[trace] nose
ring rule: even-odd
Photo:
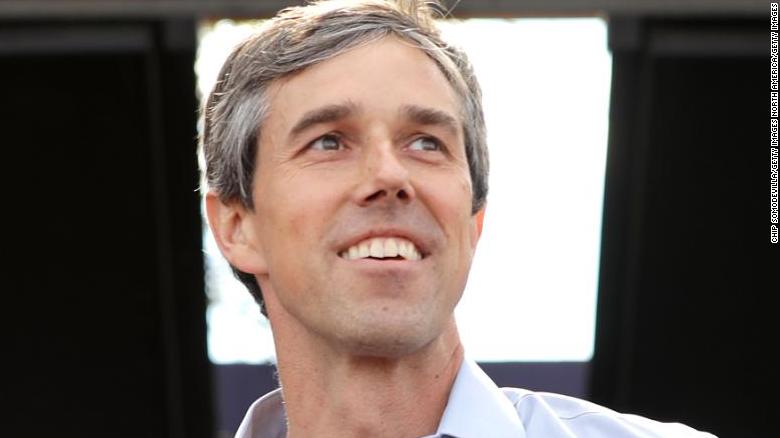
[[[391,145],[383,145],[368,148],[365,158],[362,171],[362,181],[356,193],[357,203],[362,206],[368,206],[373,204],[398,202],[406,204],[412,201],[416,194],[411,182],[409,170],[400,159],[398,151]]]

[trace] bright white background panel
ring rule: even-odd
[[[490,191],[483,233],[464,296],[455,313],[468,356],[480,361],[583,361],[591,359],[593,349],[599,248],[606,149],[611,58],[607,50],[605,22],[596,18],[563,19],[471,20],[441,23],[445,35],[468,52],[482,86],[491,160]],[[207,267],[209,354],[214,363],[255,363],[275,360],[269,326],[246,291],[232,277],[207,230],[204,234],[204,249]],[[200,94],[210,91],[219,69],[231,47],[250,34],[257,25],[223,20],[202,29],[197,67]]]
[[[445,26],[445,33],[468,52],[482,86],[491,162],[490,190],[483,232],[464,297],[456,312],[467,353],[481,361],[589,361],[593,351],[602,204],[606,155],[611,58],[607,50],[605,22],[595,19],[473,20]]]

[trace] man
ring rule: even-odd
[[[700,436],[690,428],[619,414],[580,400],[516,389],[499,390],[473,361],[465,360],[453,313],[463,291],[480,232],[487,191],[487,153],[479,87],[464,53],[444,43],[435,29],[429,3],[368,1],[330,1],[284,10],[230,55],[205,106],[202,144],[209,190],[206,196],[207,216],[219,247],[239,277],[255,296],[271,323],[276,348],[281,389],[262,397],[251,407],[238,431],[237,437],[415,437]]]

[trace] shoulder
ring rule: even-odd
[[[584,436],[596,438],[619,437],[634,437],[651,438],[655,437],[676,438],[715,438],[710,434],[701,432],[679,423],[663,423],[639,416],[619,413],[594,403],[572,397],[552,393],[536,392],[514,388],[502,388],[503,393],[512,403],[525,427],[528,438],[555,436]]]

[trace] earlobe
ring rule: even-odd
[[[205,201],[206,212],[210,229],[221,252],[231,265],[244,272],[262,276],[267,273],[265,258],[259,241],[251,223],[254,217],[254,213],[248,210],[238,202],[223,203],[217,194],[211,191],[206,194]]]

